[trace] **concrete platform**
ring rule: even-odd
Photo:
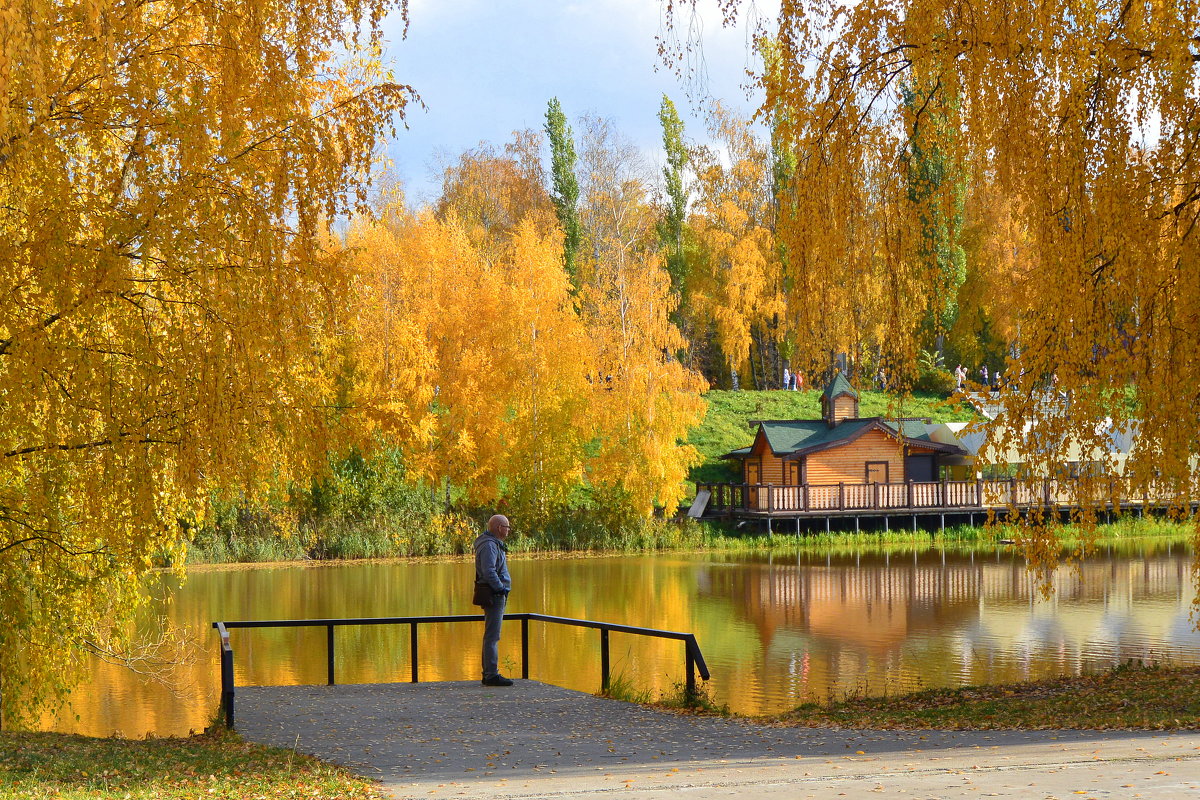
[[[730,797],[778,799],[855,797],[865,793],[889,797],[944,798],[1200,798],[1200,731],[1165,734],[1084,731],[924,732],[850,731],[777,727],[727,719],[676,715],[521,679],[513,688],[488,688],[465,682],[412,684],[238,688],[236,701],[237,729],[245,738],[316,755],[380,781],[386,794],[400,798],[583,798],[610,791],[630,800],[662,800],[674,795],[701,800]]]

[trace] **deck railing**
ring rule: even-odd
[[[707,490],[710,494],[708,510],[715,513],[746,512],[773,513],[809,513],[895,511],[907,513],[915,511],[943,512],[1079,505],[1084,485],[1077,479],[1006,479],[889,483],[842,483],[826,485],[791,485],[720,483],[697,484],[697,491]],[[1166,502],[1174,500],[1164,491],[1135,489],[1123,479],[1088,483],[1098,506]]]
[[[325,627],[326,633],[327,685],[335,685],[335,629],[342,626],[381,625],[410,625],[411,683],[419,682],[418,625],[436,623],[483,622],[484,615],[467,615],[284,620],[220,621],[211,623],[220,637],[221,699],[227,727],[234,728],[234,702],[235,696],[234,659],[229,634],[231,628]],[[529,651],[529,621],[538,621],[555,624],[596,629],[600,632],[601,688],[604,692],[610,687],[610,661],[609,634],[613,632],[678,640],[684,642],[685,690],[687,698],[696,698],[696,674],[708,681],[710,674],[694,634],[595,621],[561,617],[532,613],[504,614],[504,621],[517,620],[521,622],[522,678],[528,679],[530,662]]]

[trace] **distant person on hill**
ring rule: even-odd
[[[514,681],[503,676],[499,671],[498,646],[501,634],[501,628],[508,595],[511,589],[511,580],[507,567],[507,548],[505,542],[511,529],[509,521],[504,515],[493,515],[488,521],[486,531],[474,541],[475,565],[475,590],[474,603],[484,609],[485,620],[482,649],[482,685],[495,687],[512,686]]]
[[[803,372],[798,370],[793,377],[793,390],[798,391],[804,391],[805,387],[804,376]]]
[[[964,387],[965,382],[967,375],[965,368],[960,364],[956,368],[954,373],[956,380],[956,390],[961,391]]]
[[[791,376],[788,367],[784,367],[783,372],[782,389],[786,390],[791,388]]]
[[[985,363],[980,369],[981,383],[985,388],[989,386],[989,373]]]

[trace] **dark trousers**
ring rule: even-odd
[[[484,609],[484,631],[482,649],[482,671],[484,679],[499,675],[498,652],[498,645],[501,634],[501,627],[507,599],[507,595],[499,594],[494,596],[493,606]]]

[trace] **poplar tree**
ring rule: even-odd
[[[689,194],[684,185],[684,171],[688,162],[688,155],[683,140],[684,128],[673,103],[664,93],[658,116],[661,125],[666,164],[663,168],[667,201],[664,215],[659,224],[659,236],[666,250],[666,267],[671,279],[671,290],[682,297],[687,275],[687,266],[684,248],[684,229]]]
[[[552,98],[548,105],[545,128],[551,150],[551,199],[564,234],[563,249],[564,265],[573,286],[578,289],[580,285],[578,259],[578,254],[582,241],[582,230],[577,209],[579,186],[575,170],[577,161],[572,131],[557,98]]]
[[[909,123],[909,139],[901,157],[905,172],[907,195],[917,214],[920,233],[915,242],[917,260],[926,267],[934,291],[929,293],[927,326],[934,339],[934,348],[939,357],[944,356],[945,334],[955,323],[958,313],[958,293],[966,278],[966,258],[961,242],[965,196],[964,170],[948,156],[954,134],[954,105],[946,103],[942,92],[935,88],[923,93],[912,87],[904,87],[901,93]]]

